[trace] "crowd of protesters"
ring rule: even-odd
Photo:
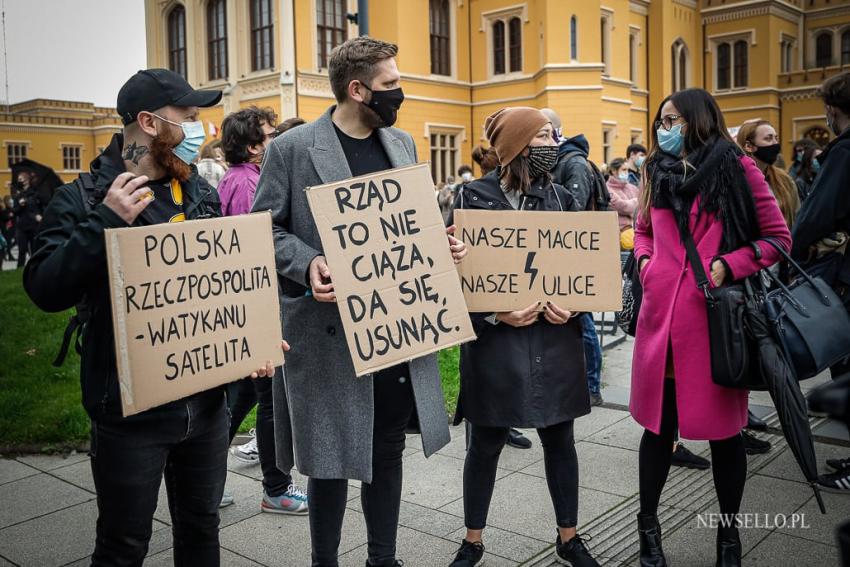
[[[83,403],[91,419],[91,463],[97,493],[98,517],[93,565],[140,565],[147,552],[160,482],[165,478],[173,527],[175,565],[219,565],[219,508],[234,501],[224,490],[228,449],[247,413],[257,406],[255,435],[230,450],[237,459],[262,466],[262,511],[309,516],[312,566],[337,566],[350,480],[361,480],[360,498],[367,529],[367,566],[395,566],[406,433],[414,423],[426,458],[450,442],[436,355],[429,355],[356,379],[338,313],[333,280],[303,188],[416,163],[413,137],[393,126],[404,98],[393,44],[362,36],[345,42],[331,53],[328,76],[337,103],[312,123],[294,117],[280,123],[272,109],[246,108],[224,118],[220,139],[207,143],[198,110],[219,103],[222,92],[193,89],[179,74],[158,68],[138,72],[118,92],[117,108],[125,127],[93,162],[87,183],[66,184],[48,204],[39,202],[31,175],[21,174],[16,192],[0,206],[3,240],[16,242],[27,294],[44,311],[61,311],[86,302],[91,312],[82,338],[81,377]],[[484,124],[489,147],[477,146],[471,154],[480,174],[466,164],[434,192],[448,226],[456,209],[527,211],[616,211],[622,251],[634,254],[644,292],[634,347],[630,412],[643,429],[638,458],[640,509],[637,519],[641,566],[666,566],[657,512],[670,466],[711,467],[721,514],[737,515],[745,489],[747,453],[768,450],[741,432],[759,421],[749,414],[747,392],[716,385],[712,379],[704,298],[682,263],[689,234],[716,287],[777,264],[779,252],[769,247],[757,256],[749,243],[768,236],[807,265],[840,250],[831,283],[846,305],[850,302],[850,266],[843,260],[850,224],[850,72],[830,78],[819,91],[835,139],[824,149],[805,139],[796,144],[789,174],[777,166],[781,143],[772,124],[761,119],[741,125],[733,141],[715,99],[703,89],[686,89],[664,98],[655,114],[649,147],[632,143],[623,156],[597,168],[584,135],[569,130],[555,110],[513,106],[491,114]],[[103,230],[271,210],[287,361],[285,371],[267,364],[245,379],[127,417],[121,416]],[[547,484],[555,516],[555,559],[577,567],[598,566],[579,530],[579,483],[573,424],[601,403],[601,350],[593,315],[536,303],[512,312],[471,314],[477,340],[461,346],[459,398],[453,420],[467,423],[468,448],[462,476],[465,532],[451,567],[474,567],[484,561],[484,535],[501,452],[506,444],[525,449],[532,443],[515,428],[536,428],[542,443]],[[724,525],[717,531],[717,566],[741,566],[742,547],[737,527]],[[829,462],[836,472],[818,481],[824,489],[850,493],[850,458]],[[679,437],[710,441],[711,462],[687,452]],[[447,228],[447,246],[456,263],[462,262],[467,249]],[[294,466],[309,479],[305,490],[292,483]],[[833,379],[850,371],[847,362],[832,368]]]

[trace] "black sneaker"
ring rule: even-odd
[[[515,429],[510,429],[508,437],[507,444],[512,447],[520,449],[530,449],[532,446],[532,442],[527,438],[519,431]]]
[[[850,468],[850,457],[846,458],[840,459],[827,459],[826,464],[831,468],[836,471],[841,471]]]
[[[710,461],[694,454],[690,451],[680,442],[679,442],[673,452],[671,465],[684,468],[704,470],[710,468]]]
[[[748,422],[745,428],[757,431],[767,431],[767,426],[766,422],[748,410]]]
[[[404,561],[400,560],[394,560],[390,563],[387,563],[381,566],[377,566],[371,563],[367,560],[365,565],[368,567],[404,567]]]
[[[572,539],[563,544],[559,533],[555,545],[555,560],[561,564],[573,567],[600,567],[598,563],[589,553],[586,543],[593,538],[588,535],[584,535],[576,534]]]
[[[475,566],[480,567],[484,565],[483,557],[485,549],[483,543],[479,542],[470,542],[464,539],[456,555],[454,560],[449,567],[471,567]]]
[[[602,406],[604,402],[603,397],[602,399],[601,393],[595,392],[590,392],[590,398],[591,406]]]
[[[743,436],[746,454],[751,455],[767,453],[771,448],[771,442],[759,439],[746,431],[741,431],[742,436]]]
[[[835,493],[850,494],[850,469],[844,469],[837,472],[820,476],[817,481],[817,485],[824,491]]]

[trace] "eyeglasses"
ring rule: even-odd
[[[655,121],[654,125],[656,129],[662,128],[668,131],[673,127],[674,123],[681,119],[683,117],[680,115],[671,114],[663,117],[660,121]]]

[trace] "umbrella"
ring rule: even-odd
[[[760,371],[776,409],[784,436],[804,476],[812,488],[822,513],[826,513],[820,490],[816,483],[818,476],[816,459],[808,417],[807,405],[794,372],[779,344],[775,341],[770,322],[761,308],[761,300],[754,294],[749,281],[746,281],[747,299],[745,303],[745,311],[748,328],[751,336],[757,342]]]
[[[43,205],[46,206],[54,194],[56,189],[64,184],[62,180],[52,168],[38,162],[25,158],[11,166],[12,185],[17,185],[17,178],[19,173],[26,171],[35,173],[36,179],[33,185]]]

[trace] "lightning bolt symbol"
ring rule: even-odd
[[[529,290],[531,289],[538,274],[539,270],[535,267],[533,267],[533,262],[537,252],[529,252],[527,258],[525,266],[524,272],[531,275],[529,286]]]

